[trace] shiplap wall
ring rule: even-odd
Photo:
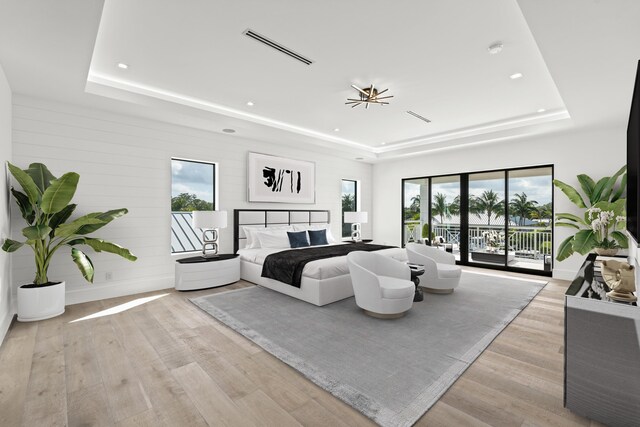
[[[171,157],[219,162],[219,208],[229,211],[229,227],[220,232],[221,252],[231,252],[233,247],[232,210],[236,208],[311,208],[331,210],[333,234],[339,236],[341,212],[341,178],[361,180],[361,209],[371,212],[371,165],[336,157],[315,151],[263,143],[233,135],[220,134],[138,118],[23,97],[13,97],[13,161],[24,168],[31,162],[44,162],[57,177],[68,170],[80,173],[80,183],[74,200],[78,205],[76,215],[122,207],[129,208],[129,214],[116,220],[97,232],[95,236],[123,245],[140,258],[132,263],[110,254],[90,254],[96,268],[96,276],[94,285],[86,284],[71,259],[67,248],[57,254],[50,270],[50,279],[67,281],[67,304],[169,287],[173,286],[175,256],[170,255],[170,217]],[[246,164],[248,151],[316,161],[316,205],[250,203],[246,202]],[[33,279],[33,262],[31,253],[24,249],[14,255],[13,264],[14,283],[26,283]],[[13,236],[20,236],[21,221],[14,220]],[[112,280],[106,281],[106,272],[112,273]],[[369,226],[365,225],[365,235],[370,235]],[[20,216],[15,207],[13,217]]]
[[[6,161],[11,160],[12,146],[11,142],[12,98],[11,90],[1,67],[0,68],[0,178],[0,244],[10,235],[10,222],[7,177],[5,165]],[[0,250],[0,342],[1,344],[15,312],[15,308],[11,282],[11,256]]]

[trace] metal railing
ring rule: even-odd
[[[508,226],[508,251],[515,251],[517,257],[521,258],[542,259],[546,255],[551,255],[552,245],[552,232],[550,228],[530,226]],[[469,225],[469,247],[470,251],[486,249],[490,232],[495,232],[498,236],[497,246],[505,247],[504,225]],[[460,244],[460,226],[456,224],[442,224],[433,226],[432,236],[442,236],[447,243]],[[417,221],[405,221],[404,226],[405,242],[412,241],[419,241],[423,239],[422,234],[423,223]]]
[[[192,221],[192,212],[171,212],[171,247],[172,253],[176,253],[197,251],[202,249],[202,240],[199,232],[193,229],[191,225]]]

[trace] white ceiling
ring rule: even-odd
[[[611,125],[626,122],[636,64],[640,56],[640,0],[510,0],[402,1],[364,0],[311,2],[280,0],[276,3],[255,0],[211,1],[104,0],[76,0],[3,0],[0,4],[0,62],[15,93],[54,99],[195,126],[219,132],[224,128],[235,128],[240,136],[266,141],[308,145],[313,149],[332,149],[337,154],[372,161],[414,153],[508,139],[575,126]],[[343,103],[357,94],[349,85],[367,86],[372,83],[394,95],[389,105],[351,108]],[[315,61],[308,67],[241,34],[248,27]],[[486,47],[499,40],[505,45],[501,54],[489,55]],[[409,109],[433,120],[429,125],[406,114]],[[118,61],[130,64],[127,71],[115,67]],[[525,75],[519,80],[508,79],[516,71]]]

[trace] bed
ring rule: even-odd
[[[235,209],[234,214],[234,252],[240,255],[242,279],[318,306],[324,305],[353,296],[353,290],[345,256],[317,260],[309,263],[304,267],[299,288],[273,279],[262,277],[262,270],[264,261],[267,256],[284,249],[264,248],[246,248],[248,237],[245,232],[245,227],[261,229],[286,226],[305,227],[325,227],[330,225],[330,212],[326,210],[299,210]],[[407,261],[406,252],[398,247],[379,251],[384,254],[402,261]],[[343,244],[350,245],[350,243],[338,242],[334,244]]]

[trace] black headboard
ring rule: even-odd
[[[241,242],[247,239],[241,227],[248,225],[269,227],[267,226],[302,224],[330,224],[330,210],[296,210],[274,209],[234,209],[234,254],[242,247]]]

